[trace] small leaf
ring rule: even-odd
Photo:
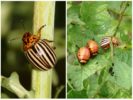
[[[104,57],[104,56],[100,55],[96,57],[95,56],[95,60],[91,60],[85,65],[74,65],[68,64],[68,72],[67,74],[69,79],[71,79],[71,82],[76,90],[82,90],[83,88],[83,81],[92,75],[99,71],[108,66],[110,62]]]
[[[7,78],[3,76],[1,77],[2,81],[2,85],[1,83],[2,87],[3,87],[10,91],[11,92],[15,94],[20,98],[24,98],[33,97],[33,91],[28,91],[21,85],[19,81],[19,77],[17,73],[15,72],[13,72],[9,78]]]
[[[86,91],[86,90],[77,91],[71,90],[70,90],[67,95],[68,98],[87,98]]]
[[[123,88],[130,90],[129,89],[131,88],[132,84],[132,76],[131,71],[132,71],[131,67],[124,62],[119,61],[117,58],[116,58],[114,62],[113,71],[114,69],[114,77],[111,77],[110,80],[114,83],[115,83]]]
[[[112,95],[115,95],[119,88],[117,85],[112,83],[113,82],[108,81],[104,83],[100,88],[99,92],[100,96],[105,98],[112,97],[114,96]]]
[[[126,98],[131,98],[131,94],[133,94],[131,92],[123,89],[119,89],[119,90],[114,96],[114,98],[121,98],[119,97]]]
[[[87,79],[88,81],[87,80],[88,84],[89,87],[85,88],[87,91],[88,98],[94,98],[97,94],[98,89],[100,85],[98,83],[98,75],[96,74],[91,76]]]

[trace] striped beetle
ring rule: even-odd
[[[56,62],[56,56],[54,50],[48,43],[49,42],[53,42],[46,39],[40,39],[41,35],[41,31],[43,27],[44,28],[45,25],[44,25],[40,27],[37,33],[37,35],[34,35],[29,32],[27,32],[24,34],[22,39],[23,43],[23,49],[26,56],[30,63],[36,68],[40,70],[46,70],[50,69],[55,66]]]
[[[111,39],[111,36],[107,36],[103,38],[101,42],[101,46],[103,49],[107,49],[111,47],[110,46],[111,40],[114,46],[118,46],[119,44],[119,42],[117,38],[116,37],[112,37]]]

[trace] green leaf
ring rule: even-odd
[[[86,90],[76,91],[74,90],[70,90],[67,95],[68,98],[87,98]]]
[[[100,87],[99,91],[99,95],[103,98],[104,96],[104,98],[113,97],[113,95],[115,95],[119,88],[117,85],[112,83],[113,82],[107,81]]]
[[[95,57],[95,60],[93,60],[93,59],[89,61],[86,65],[74,65],[68,64],[68,71],[67,76],[68,74],[68,79],[72,80],[71,81],[71,82],[76,90],[82,90],[83,88],[83,81],[89,77],[90,76],[101,70],[109,65],[111,63],[104,57],[106,56],[99,55]]]
[[[132,71],[131,67],[124,62],[118,61],[120,60],[116,58],[114,62],[113,70],[114,72],[114,77],[110,77],[110,81],[120,86],[125,89],[129,89],[128,90],[131,88],[132,84],[132,76],[131,71]]]
[[[98,84],[101,84],[108,80],[109,74],[110,74],[109,71],[108,71],[110,66],[107,66],[109,67],[102,69],[104,70],[101,70],[98,81]]]
[[[127,64],[128,64],[129,67],[132,67],[132,53],[131,49],[122,49],[116,48],[114,51],[115,57],[116,57],[120,60],[118,61],[125,62]]]
[[[112,19],[108,13],[107,11],[107,7],[108,5],[104,2],[83,2],[81,6],[80,12],[81,18],[84,22],[86,22],[87,27],[92,31],[95,33],[100,34],[106,33],[111,27],[112,24],[114,23]]]
[[[69,7],[68,11],[67,14],[68,12],[67,24],[69,25],[70,24],[74,24],[85,25],[85,24],[82,20],[81,21],[79,17],[80,5],[76,6],[78,5],[74,6],[76,5],[71,6],[73,7]]]
[[[99,76],[97,72],[96,74],[92,75],[88,78],[85,80],[86,84],[88,83],[88,87],[84,87],[87,91],[88,98],[94,98],[95,95],[97,95],[97,89],[99,88],[98,79]]]
[[[33,97],[33,91],[28,91],[23,87],[19,81],[19,77],[17,73],[15,72],[13,72],[9,78],[7,78],[3,76],[1,76],[2,84],[1,83],[2,87],[3,87],[10,91],[11,92],[15,94],[20,98],[24,98]]]
[[[131,94],[130,90],[126,91],[128,90],[123,89],[116,84],[112,83],[114,82],[108,81],[106,82],[102,85],[100,89],[99,94],[102,98],[130,98]]]
[[[121,98],[119,97],[124,98],[131,98],[132,93],[130,92],[132,91],[128,91],[123,89],[119,89],[119,90],[114,96],[114,98]]]

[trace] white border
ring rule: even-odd
[[[65,82],[66,86],[66,91],[65,89],[66,93],[66,98],[62,99],[59,100],[62,100],[67,99],[67,1],[72,1],[70,0],[18,0],[21,1],[66,1],[66,18],[65,16],[66,23],[66,27],[65,31],[66,29],[65,33],[66,31],[65,35],[66,33],[66,38],[65,43],[66,41],[65,45],[66,59],[66,73],[65,71],[66,75],[66,84]],[[112,1],[110,0],[84,0],[85,1]],[[130,0],[112,0],[113,1],[132,1]],[[133,79],[132,81],[132,99],[133,97]],[[0,36],[0,52],[1,50],[1,34]],[[3,1],[18,1],[16,0],[0,0]],[[1,17],[0,19],[0,33],[1,31]],[[133,33],[132,35],[132,48],[133,46]],[[133,78],[133,67],[132,69],[132,80]],[[99,100],[105,100],[108,98],[104,99],[96,99]],[[130,99],[120,99],[123,100],[132,100]],[[132,50],[132,58],[133,56],[133,48]],[[133,6],[132,7],[132,15],[133,13]],[[1,1],[0,3],[0,10],[1,8]],[[72,0],[75,1],[81,1],[79,0]],[[39,99],[42,100],[48,100],[46,99]],[[133,64],[133,58],[132,60],[132,66]],[[132,32],[133,30],[133,25],[132,26]],[[0,17],[1,15],[1,10],[0,12]],[[1,68],[0,70],[0,75],[1,73]],[[0,94],[1,92],[1,87],[0,89]],[[0,62],[0,67],[1,65],[1,61]],[[121,100],[119,99],[114,99],[117,100]],[[28,100],[32,100],[34,99],[30,99]],[[70,99],[68,100],[72,100],[74,99]],[[84,99],[84,100],[88,100],[88,99]],[[109,99],[107,100],[111,100],[113,99]],[[93,100],[91,99],[89,99],[89,100]],[[0,84],[1,86],[1,81]],[[15,100],[17,99],[12,99]],[[54,99],[57,100],[59,99]],[[82,0],[80,0],[82,1],[84,1]],[[132,4],[133,5],[133,1]],[[132,18],[133,19],[133,15]],[[133,24],[133,20],[132,21]],[[1,55],[1,51],[0,54]],[[1,56],[0,57],[1,60]],[[0,95],[1,97],[1,93]],[[8,100],[7,98],[6,100]],[[24,100],[23,98],[22,100]]]
[[[66,34],[66,42],[65,40],[66,44],[66,51],[65,49],[66,55],[66,63],[65,61],[66,65],[65,67],[66,69],[66,80],[65,85],[66,83],[66,89],[65,87],[66,91],[65,89],[66,93],[65,99],[66,97],[67,99],[67,1],[64,3],[66,3],[65,6],[66,6],[65,11],[66,9],[66,18],[65,16],[66,21],[65,19],[66,24],[64,25],[66,25],[65,29],[66,31],[65,36]]]

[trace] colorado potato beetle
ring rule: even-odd
[[[86,47],[81,47],[78,51],[77,55],[79,62],[83,64],[87,63],[88,59],[89,61],[90,56],[90,52],[88,48]]]
[[[117,38],[116,37],[112,37],[112,38],[109,36],[105,37],[104,37],[101,42],[101,46],[103,49],[107,49],[111,47],[110,46],[111,40],[114,46],[118,46],[119,44],[119,42]]]
[[[111,37],[104,37],[101,42],[101,46],[103,49],[107,49],[110,48]]]
[[[56,62],[56,56],[54,50],[48,43],[48,42],[52,42],[51,41],[44,39],[40,39],[41,35],[41,31],[43,27],[44,28],[45,25],[44,25],[40,27],[37,33],[37,35],[34,35],[29,32],[27,32],[24,34],[22,39],[23,43],[23,48],[25,55],[31,64],[36,68],[40,70],[46,70],[50,69],[55,66]]]
[[[98,46],[97,42],[94,41],[94,40],[90,40],[88,41],[86,46],[89,48],[91,55],[93,55],[93,56],[97,54],[98,52],[99,47]]]

